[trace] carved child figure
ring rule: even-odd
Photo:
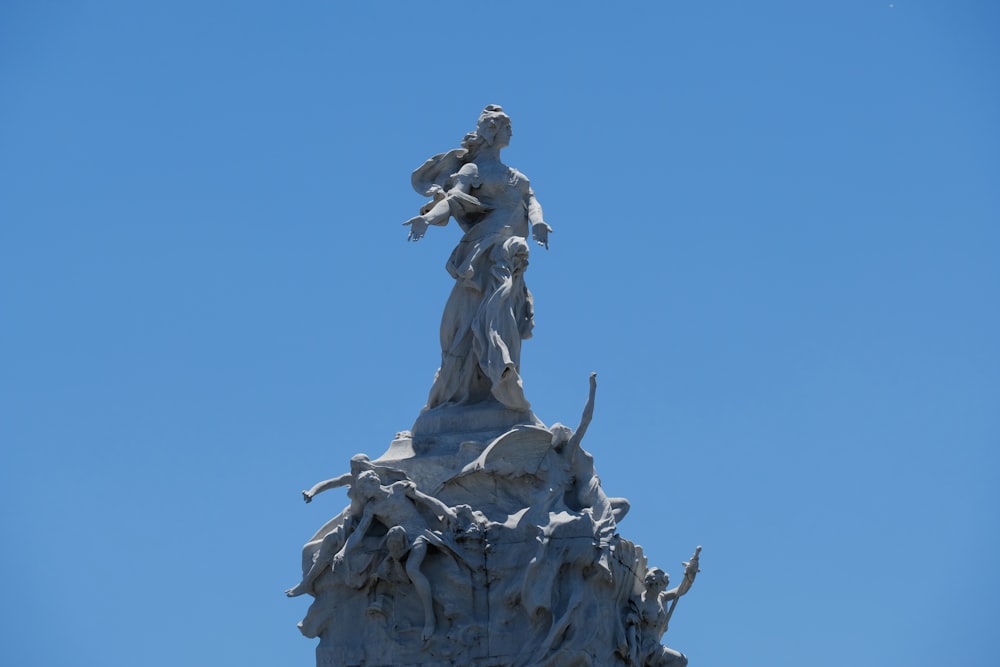
[[[629,639],[629,664],[635,667],[686,667],[688,660],[683,654],[660,644],[660,639],[667,630],[670,619],[678,601],[690,588],[698,571],[698,564],[701,547],[698,546],[690,562],[685,563],[684,579],[680,585],[670,590],[665,590],[669,583],[669,575],[659,568],[648,569],[645,579],[645,589],[639,598],[633,598],[631,605],[632,609],[626,621]],[[665,603],[670,603],[669,609]]]

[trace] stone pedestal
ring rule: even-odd
[[[616,533],[624,500],[606,497],[600,487],[590,455],[572,437],[573,431],[558,425],[550,429],[534,420],[500,433],[441,434],[416,440],[407,432],[398,434],[384,454],[374,460],[355,456],[353,476],[376,479],[367,498],[326,524],[303,549],[304,572],[310,571],[318,559],[324,566],[309,590],[316,597],[299,629],[308,637],[320,637],[316,663],[322,667],[390,667],[448,665],[495,667],[567,666],[642,667],[686,663],[684,656],[660,647],[657,622],[665,628],[666,607],[651,583],[643,550]],[[393,494],[404,494],[424,523],[415,531],[410,517],[406,542],[393,551],[389,535],[392,510],[371,509]],[[432,614],[428,615],[417,582],[422,575],[429,585]],[[324,538],[359,529],[359,520],[365,534],[335,539],[324,551]],[[422,539],[420,567],[410,569],[417,537]],[[424,494],[441,503],[440,508],[422,499]],[[324,565],[335,547],[339,551],[329,566]],[[381,519],[366,522],[369,512]]]

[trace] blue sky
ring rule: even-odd
[[[1000,612],[1000,408],[1000,160],[1000,8],[988,1],[693,2],[425,4],[302,2],[13,2],[0,6],[0,522],[5,592],[0,608],[0,659],[11,665],[311,665],[314,645],[294,628],[308,604],[281,594],[298,579],[299,547],[345,500],[334,492],[303,506],[298,490],[345,470],[352,453],[381,454],[396,431],[411,427],[438,364],[437,326],[451,280],[442,267],[460,232],[453,224],[410,244],[401,225],[424,201],[410,189],[409,174],[431,154],[456,147],[486,103],[501,103],[513,118],[514,137],[504,159],[528,175],[554,229],[550,251],[534,250],[526,279],[536,298],[536,328],[521,361],[527,395],[543,422],[577,423],[590,371],[599,372],[598,408],[586,439],[608,493],[629,497],[633,509],[620,530],[676,578],[696,543],[703,545],[702,575],[678,607],[666,641],[700,665],[994,665],[988,642]]]

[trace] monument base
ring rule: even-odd
[[[657,568],[649,569],[641,548],[617,534],[617,524],[628,510],[627,500],[604,496],[590,456],[572,430],[558,424],[548,430],[535,420],[486,440],[490,434],[439,434],[421,444],[407,432],[400,432],[383,455],[373,461],[361,456],[352,458],[351,506],[325,525],[303,549],[306,592],[316,597],[299,627],[306,637],[320,637],[316,663],[321,667],[423,667],[440,664],[491,667],[658,667],[687,664],[685,657],[658,644],[670,616],[664,604],[684,593],[697,572],[697,552],[681,586],[666,592],[667,576]]]
[[[523,656],[502,657],[472,658],[466,662],[457,663],[452,660],[442,660],[407,663],[389,663],[382,665],[363,663],[365,667],[455,667],[458,663],[463,667],[511,667],[515,665],[523,665]],[[544,667],[604,667],[595,661],[595,657],[583,651],[562,650],[552,655],[543,663],[531,663]],[[319,647],[316,652],[317,660],[317,667],[341,667],[344,663],[340,662],[336,652]]]
[[[324,586],[300,627],[306,636],[321,636],[316,658],[318,667],[427,667],[431,665],[456,665],[486,667],[629,667],[629,633],[635,635],[638,618],[623,614],[633,596],[641,595],[646,564],[640,548],[618,538],[600,550],[590,537],[555,537],[542,541],[519,533],[518,529],[500,529],[465,540],[457,554],[430,553],[422,566],[432,584],[435,622],[432,635],[425,640],[419,599],[408,582],[402,585],[353,589],[348,586]],[[587,532],[577,525],[567,532]]]
[[[458,436],[463,437],[478,434],[489,434],[495,437],[518,425],[531,425],[544,426],[531,410],[512,410],[494,399],[480,403],[469,405],[444,405],[429,409],[425,408],[416,419],[412,429],[412,436],[418,451],[433,447],[440,441]]]

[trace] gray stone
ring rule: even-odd
[[[432,197],[417,216],[403,224],[410,227],[409,240],[416,241],[423,237],[430,225],[443,226],[453,217],[464,233],[445,266],[456,282],[446,304],[441,325],[442,362],[427,400],[427,411],[442,406],[482,403],[491,397],[513,412],[523,413],[525,421],[533,421],[520,376],[520,343],[531,336],[533,325],[533,300],[523,280],[529,253],[528,235],[547,249],[550,227],[544,222],[541,208],[525,175],[500,161],[500,151],[507,146],[512,134],[510,119],[498,105],[488,105],[481,114],[475,131],[466,135],[461,148],[433,156],[414,172],[412,181],[417,193]],[[421,433],[419,421],[413,432]]]
[[[659,644],[680,598],[688,592],[698,571],[700,546],[686,564],[681,585],[667,591],[668,577],[661,569],[649,568],[641,548],[618,535],[618,526],[629,511],[629,501],[604,493],[592,455],[581,446],[595,407],[596,375],[591,374],[588,398],[578,428],[544,424],[531,412],[520,377],[520,344],[532,333],[532,300],[522,279],[527,265],[528,235],[547,248],[549,231],[526,177],[500,162],[499,152],[510,140],[510,121],[499,106],[488,106],[460,149],[434,156],[413,174],[414,188],[433,198],[409,224],[411,241],[421,239],[429,225],[444,225],[453,217],[465,233],[446,266],[456,282],[441,321],[442,362],[426,404],[411,430],[398,433],[384,453],[373,461],[363,454],[352,457],[349,471],[302,492],[306,502],[331,489],[346,488],[350,504],[318,530],[303,548],[303,579],[286,593],[315,597],[299,628],[308,637],[318,637],[317,665],[332,667],[466,665],[478,667],[657,667],[687,664],[685,656]]]

